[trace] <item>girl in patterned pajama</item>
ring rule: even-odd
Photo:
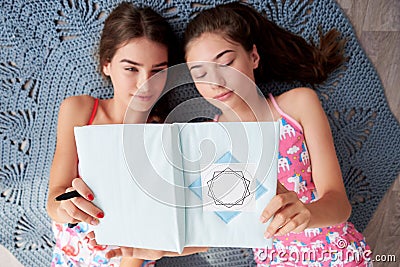
[[[265,232],[265,238],[273,238],[273,248],[254,248],[255,261],[260,266],[367,266],[371,264],[369,260],[370,250],[363,237],[348,220],[351,212],[351,207],[347,198],[327,118],[322,108],[317,94],[310,88],[295,88],[275,97],[270,94],[266,97],[261,94],[254,83],[275,80],[291,82],[295,80],[309,84],[321,83],[326,79],[329,73],[342,64],[345,59],[343,55],[344,42],[339,39],[339,32],[332,30],[321,36],[319,47],[308,44],[304,39],[278,27],[246,4],[236,3],[223,5],[201,12],[189,23],[185,35],[185,54],[189,70],[200,94],[222,111],[215,121],[268,121],[277,120],[280,125],[280,137],[278,167],[278,185],[277,194],[260,215],[260,221],[264,223],[273,218]]]
[[[73,131],[74,127],[95,124],[120,124],[124,122],[125,113],[129,106],[129,123],[143,123],[157,118],[149,113],[162,91],[166,80],[166,69],[169,63],[168,53],[174,38],[173,34],[167,22],[158,14],[149,8],[137,8],[128,3],[122,3],[111,12],[105,23],[100,42],[99,56],[102,75],[112,82],[114,93],[113,98],[105,100],[99,100],[87,95],[70,97],[62,102],[59,113],[56,149],[51,169],[47,210],[54,222],[53,227],[56,243],[51,266],[131,266],[151,266],[155,263],[132,258],[114,258],[110,260],[106,257],[112,247],[99,245],[93,247],[87,234],[91,231],[89,226],[98,224],[100,219],[107,215],[91,203],[95,195],[85,184],[79,176],[78,167],[78,160]],[[56,202],[55,197],[67,191],[77,190],[82,197]],[[149,78],[157,75],[158,85],[141,87]],[[66,223],[78,223],[75,227],[69,228]]]

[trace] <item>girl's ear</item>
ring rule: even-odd
[[[107,61],[103,66],[102,68],[104,75],[109,76],[110,76],[110,61]]]
[[[251,54],[250,54],[252,61],[253,65],[253,69],[257,69],[259,65],[260,57],[258,53],[257,48],[255,44],[253,44],[253,48]]]

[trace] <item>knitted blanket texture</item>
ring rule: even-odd
[[[51,221],[45,209],[48,190],[49,172],[55,148],[58,111],[61,102],[69,96],[85,94],[105,98],[112,96],[112,87],[102,79],[97,66],[97,47],[105,18],[120,1],[112,0],[2,0],[0,4],[0,208],[0,241],[24,266],[49,266],[55,241],[51,229]],[[399,155],[400,147],[400,126],[389,109],[379,77],[356,38],[353,28],[341,9],[333,0],[304,1],[262,0],[248,2],[277,24],[310,40],[318,41],[318,26],[322,26],[323,32],[335,27],[347,38],[346,53],[350,60],[332,74],[327,81],[315,87],[330,122],[348,196],[354,209],[350,219],[360,231],[364,230],[381,199],[400,171]],[[159,261],[158,266],[254,266],[252,249],[230,248],[213,248],[208,252],[184,257],[168,258]],[[134,3],[151,7],[168,19],[180,39],[188,22],[199,11],[227,1],[198,0],[174,0],[166,1],[145,0]],[[272,82],[260,85],[261,91],[279,94],[299,84],[291,84]],[[171,96],[171,106],[198,95],[192,86],[186,90],[175,90]]]

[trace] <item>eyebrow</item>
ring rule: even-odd
[[[233,50],[228,50],[230,49],[226,50],[225,50],[216,55],[214,59],[216,60],[217,59],[221,58],[224,54],[232,52],[236,52]],[[196,65],[192,65],[194,66],[190,67],[189,71],[191,71],[193,69],[202,67],[202,65],[200,64]]]
[[[224,55],[224,54],[232,52],[236,52],[233,50],[227,50],[223,51],[216,56],[215,59],[218,59]]]
[[[138,66],[143,67],[143,64],[139,63],[136,62],[128,59],[123,59],[119,62],[123,63],[123,62]],[[154,65],[152,65],[152,68],[157,67],[159,67],[164,66],[169,64],[167,63],[169,62],[165,61]]]

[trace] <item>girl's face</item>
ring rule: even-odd
[[[257,94],[254,83],[254,69],[258,67],[259,57],[255,45],[250,52],[246,51],[240,44],[225,40],[222,35],[214,33],[203,33],[200,37],[193,40],[188,44],[186,51],[186,59],[191,75],[200,94],[211,103],[222,110],[229,108],[234,109],[244,104],[253,94]]]
[[[128,43],[116,50],[114,57],[102,67],[104,74],[110,77],[114,88],[114,99],[120,103],[126,106],[130,105],[133,109],[140,111],[148,111],[157,100],[163,90],[166,80],[166,70],[168,66],[168,52],[167,47],[163,45],[150,40],[145,37],[131,39]]]

